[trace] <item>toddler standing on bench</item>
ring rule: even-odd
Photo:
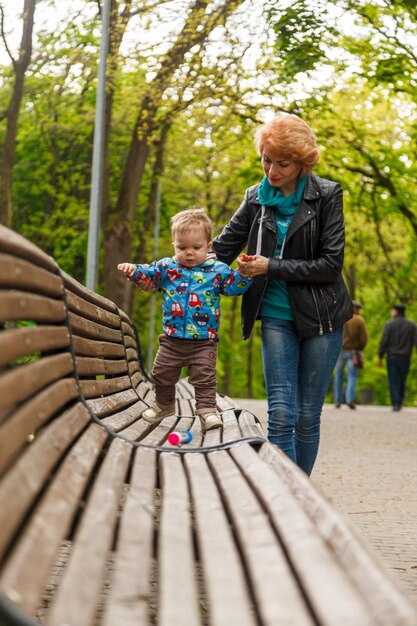
[[[203,429],[208,430],[221,427],[222,422],[216,411],[216,366],[218,333],[220,317],[220,295],[242,295],[251,284],[251,279],[243,277],[237,270],[233,270],[226,264],[217,260],[215,254],[209,253],[212,237],[212,223],[203,209],[192,209],[180,212],[171,219],[173,243],[175,256],[147,264],[120,263],[117,268],[130,280],[140,286],[143,281],[150,280],[151,285],[163,292],[163,334],[159,336],[159,347],[150,377],[155,389],[155,400],[152,406],[143,412],[142,418],[149,423],[156,423],[175,412],[175,386],[185,365],[189,368],[189,382],[195,387],[196,414],[200,417]]]

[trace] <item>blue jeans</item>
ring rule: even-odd
[[[341,350],[343,335],[342,328],[328,334],[307,339],[299,339],[294,322],[262,317],[262,349],[264,372],[268,403],[268,440],[276,445],[308,475],[310,475],[317,455],[320,436],[320,419],[325,396],[337,358]]]
[[[335,404],[342,404],[343,400],[343,393],[344,371],[347,365],[347,383],[345,400],[347,403],[351,402],[355,402],[356,396],[356,391],[358,372],[358,368],[354,367],[352,360],[352,350],[342,350],[337,360],[335,368],[334,385],[334,400]]]
[[[387,358],[387,367],[391,401],[393,406],[400,407],[404,402],[406,380],[408,375],[411,359],[405,356],[392,356]]]

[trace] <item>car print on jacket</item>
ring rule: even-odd
[[[131,281],[138,284],[149,277],[158,289],[163,292],[163,330],[166,335],[178,338],[195,339],[212,339],[218,342],[218,333],[220,318],[220,295],[234,296],[243,294],[251,284],[251,280],[242,276],[237,270],[232,270],[228,265],[217,260],[211,253],[201,265],[191,268],[179,265],[175,258],[164,258],[150,264],[137,264]]]

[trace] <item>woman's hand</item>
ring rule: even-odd
[[[251,278],[255,276],[267,274],[268,271],[269,259],[265,257],[258,255],[251,255],[243,254],[237,259],[238,267],[239,272],[245,277]]]

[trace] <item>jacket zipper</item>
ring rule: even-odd
[[[192,279],[190,275],[189,275],[187,292],[186,293],[185,305],[186,305],[187,312],[184,316],[183,337],[186,337],[186,329],[187,325],[188,311],[190,311],[189,301],[189,297],[191,289],[191,285]]]
[[[320,291],[326,307],[328,320],[329,332],[333,332],[332,322],[330,316],[330,312],[329,310],[327,301],[323,292],[322,288],[320,286]]]
[[[315,304],[317,314],[319,323],[319,334],[320,336],[324,334],[323,327],[323,325],[321,319],[320,313],[316,296],[313,286],[311,285],[310,287],[313,297]]]

